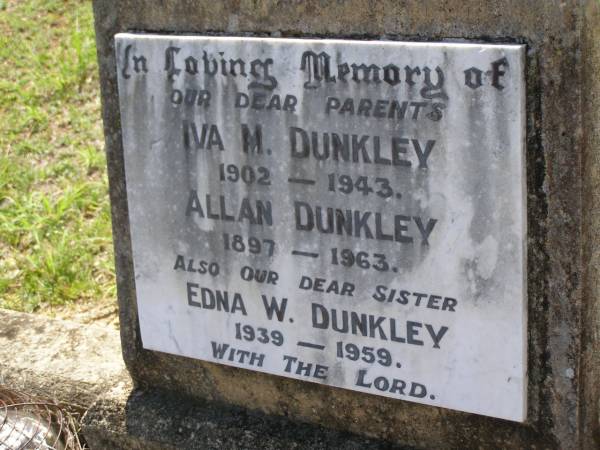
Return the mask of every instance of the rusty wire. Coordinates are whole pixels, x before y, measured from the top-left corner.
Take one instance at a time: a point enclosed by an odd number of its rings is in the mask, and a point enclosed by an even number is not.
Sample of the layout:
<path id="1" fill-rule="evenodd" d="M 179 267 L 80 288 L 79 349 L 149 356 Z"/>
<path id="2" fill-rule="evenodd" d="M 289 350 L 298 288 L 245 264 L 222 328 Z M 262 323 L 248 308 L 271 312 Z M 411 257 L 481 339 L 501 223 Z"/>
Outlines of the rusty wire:
<path id="1" fill-rule="evenodd" d="M 17 391 L 0 386 L 0 450 L 82 450 L 86 448 L 78 436 L 78 425 L 75 417 L 57 403 L 46 399 L 36 398 Z"/>

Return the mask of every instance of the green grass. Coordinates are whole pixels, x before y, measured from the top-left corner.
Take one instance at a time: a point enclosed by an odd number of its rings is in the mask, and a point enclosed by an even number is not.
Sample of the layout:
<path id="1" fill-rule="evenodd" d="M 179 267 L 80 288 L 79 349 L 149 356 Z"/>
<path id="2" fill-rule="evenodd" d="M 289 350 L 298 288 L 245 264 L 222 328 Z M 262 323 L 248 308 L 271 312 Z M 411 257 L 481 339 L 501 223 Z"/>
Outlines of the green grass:
<path id="1" fill-rule="evenodd" d="M 104 156 L 91 2 L 71 0 L 0 0 L 0 149 L 0 307 L 29 311 L 52 305 L 61 305 L 75 301 L 110 298 L 115 295 L 109 208 Z"/>

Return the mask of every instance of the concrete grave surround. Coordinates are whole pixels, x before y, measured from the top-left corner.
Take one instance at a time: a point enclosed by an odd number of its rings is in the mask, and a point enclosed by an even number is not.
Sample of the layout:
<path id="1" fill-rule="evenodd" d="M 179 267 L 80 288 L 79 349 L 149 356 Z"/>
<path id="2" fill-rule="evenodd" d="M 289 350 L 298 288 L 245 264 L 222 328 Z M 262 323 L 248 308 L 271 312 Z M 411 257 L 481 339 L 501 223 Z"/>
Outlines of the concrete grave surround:
<path id="1" fill-rule="evenodd" d="M 520 421 L 526 416 L 526 351 L 524 117 L 524 46 L 362 41 L 206 37 L 120 34 L 116 39 L 126 179 L 141 335 L 144 348 L 411 401 Z M 275 298 L 281 306 L 281 318 L 269 312 Z M 271 278 L 260 282 L 250 276 L 257 269 Z M 243 136 L 261 132 L 260 147 Z"/>
<path id="2" fill-rule="evenodd" d="M 123 350 L 124 359 L 136 386 L 203 400 L 232 404 L 297 421 L 319 424 L 419 448 L 598 448 L 598 395 L 600 390 L 598 252 L 600 219 L 598 148 L 600 144 L 598 81 L 600 5 L 594 0 L 560 2 L 503 0 L 492 2 L 477 0 L 417 1 L 365 0 L 283 2 L 276 0 L 239 1 L 94 0 L 94 6 L 112 208 Z M 144 348 L 142 310 L 138 308 L 135 214 L 128 202 L 129 176 L 121 112 L 116 37 L 118 33 L 171 35 L 175 41 L 182 36 L 256 37 L 486 45 L 522 47 L 524 51 L 522 89 L 525 100 L 519 121 L 525 123 L 524 166 L 526 201 L 521 197 L 527 224 L 520 235 L 526 247 L 524 286 L 518 297 L 527 311 L 526 360 L 526 420 L 521 423 L 279 376 Z M 415 313 L 426 323 L 443 326 L 452 316 L 447 311 L 427 310 Z M 368 209 L 360 198 L 360 209 L 391 214 L 392 208 Z M 284 135 L 285 128 L 264 134 L 269 139 Z M 311 232 L 307 243 L 317 245 L 319 234 Z M 436 249 L 435 227 L 431 235 L 430 251 Z M 322 247 L 339 247 L 335 236 Z M 369 135 L 384 135 L 374 124 Z M 313 291 L 315 304 L 326 296 Z M 469 299 L 454 293 L 463 306 Z M 316 276 L 317 267 L 302 267 Z M 429 171 L 435 169 L 435 147 Z M 248 257 L 236 255 L 234 265 Z M 384 278 L 391 274 L 373 274 L 372 278 Z M 370 195 L 374 207 L 381 201 Z M 308 201 L 315 203 L 319 196 L 311 196 Z M 197 307 L 192 314 L 199 315 L 203 310 Z M 355 279 L 359 290 L 367 289 Z M 186 305 L 186 296 L 176 300 Z M 411 285 L 413 292 L 424 287 Z M 284 263 L 275 269 L 283 273 Z"/>

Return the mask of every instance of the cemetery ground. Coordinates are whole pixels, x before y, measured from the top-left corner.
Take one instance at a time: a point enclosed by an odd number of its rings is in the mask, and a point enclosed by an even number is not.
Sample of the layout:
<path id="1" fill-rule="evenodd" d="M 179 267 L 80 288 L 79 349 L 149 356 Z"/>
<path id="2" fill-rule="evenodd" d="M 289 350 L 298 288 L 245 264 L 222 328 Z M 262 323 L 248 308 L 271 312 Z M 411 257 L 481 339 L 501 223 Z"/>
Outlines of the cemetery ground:
<path id="1" fill-rule="evenodd" d="M 0 0 L 0 178 L 0 308 L 40 313 L 61 318 L 117 324 L 109 201 L 106 174 L 91 1 L 78 0 Z"/>

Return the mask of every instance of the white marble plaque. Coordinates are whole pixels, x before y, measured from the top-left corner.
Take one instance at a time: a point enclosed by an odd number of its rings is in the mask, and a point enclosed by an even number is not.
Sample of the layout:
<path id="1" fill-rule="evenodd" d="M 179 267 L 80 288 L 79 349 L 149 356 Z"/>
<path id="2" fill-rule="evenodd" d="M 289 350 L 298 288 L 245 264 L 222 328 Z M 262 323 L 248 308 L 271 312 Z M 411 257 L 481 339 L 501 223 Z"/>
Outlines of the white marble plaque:
<path id="1" fill-rule="evenodd" d="M 524 151 L 525 123 L 524 46 L 507 45 L 120 34 L 115 37 L 127 191 L 141 337 L 145 348 L 391 398 L 519 421 L 526 418 L 526 221 Z"/>

